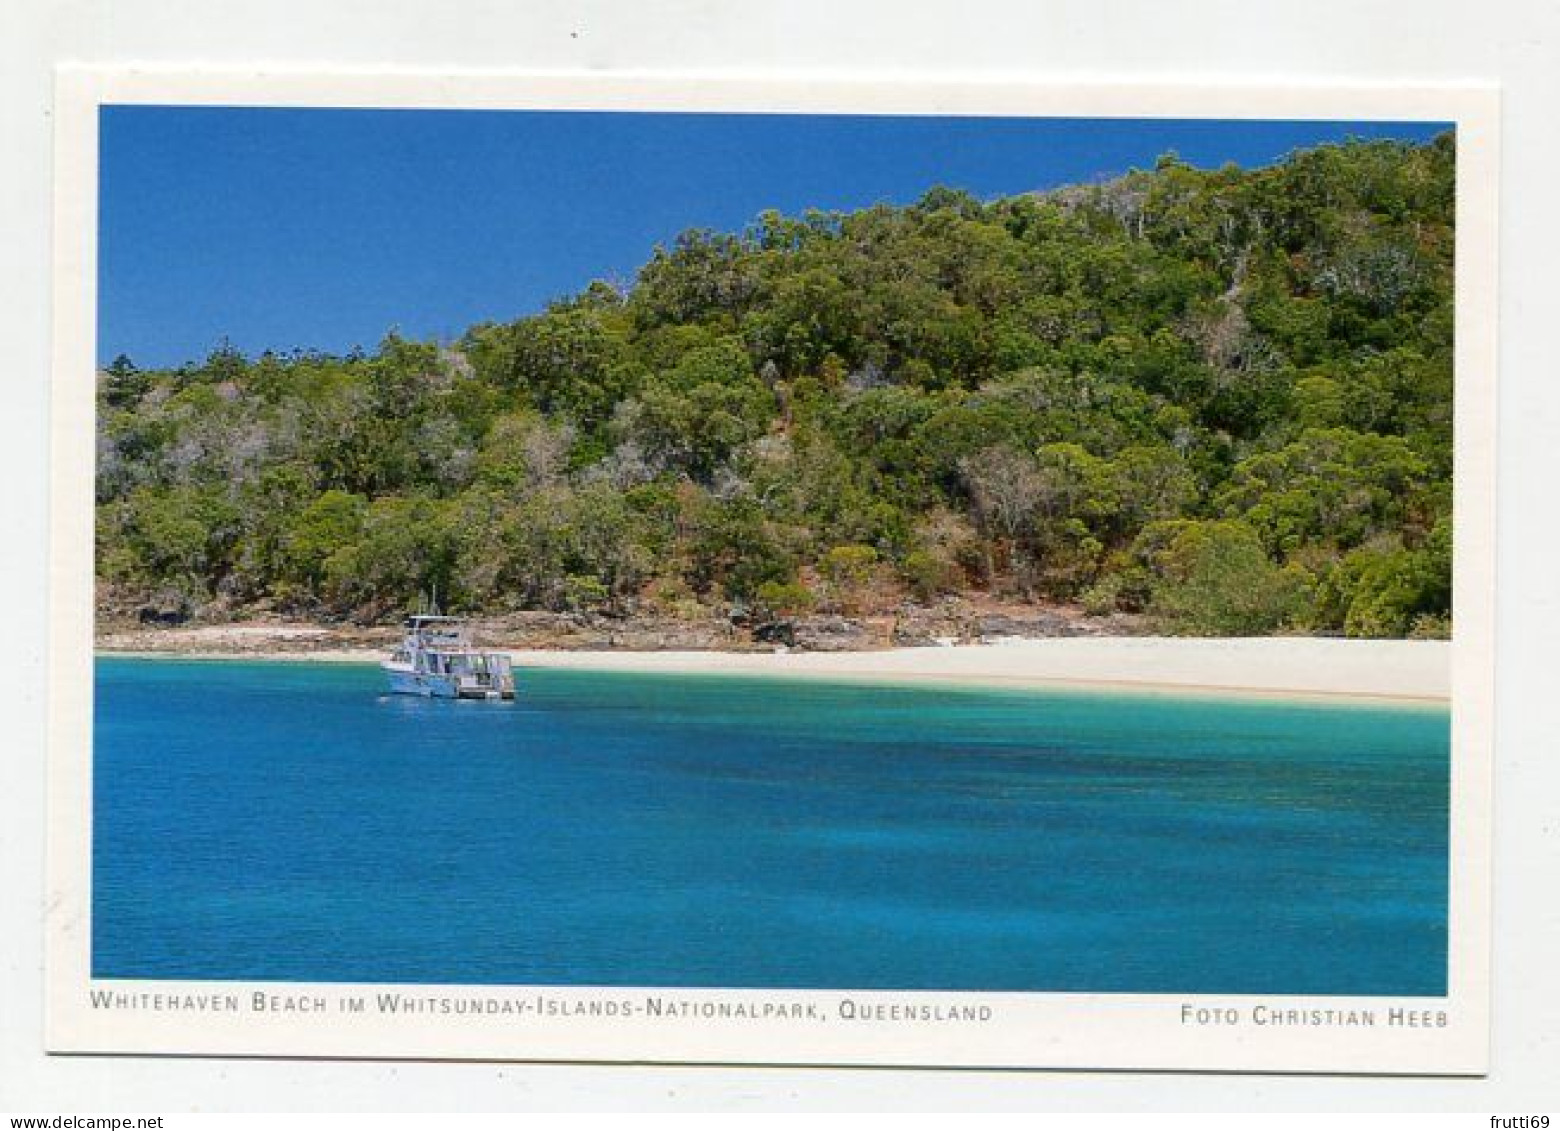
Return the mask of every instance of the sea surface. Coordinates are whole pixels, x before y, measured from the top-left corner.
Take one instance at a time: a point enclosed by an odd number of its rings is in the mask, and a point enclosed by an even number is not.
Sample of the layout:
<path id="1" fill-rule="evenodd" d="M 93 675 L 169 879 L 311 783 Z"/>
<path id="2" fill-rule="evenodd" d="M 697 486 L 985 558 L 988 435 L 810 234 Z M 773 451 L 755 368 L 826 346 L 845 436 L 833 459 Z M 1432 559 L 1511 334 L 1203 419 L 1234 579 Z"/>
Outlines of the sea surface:
<path id="1" fill-rule="evenodd" d="M 1092 691 L 994 691 L 761 678 L 522 670 L 515 704 L 457 703 L 385 695 L 371 665 L 103 658 L 97 661 L 92 973 L 109 978 L 1247 994 L 1439 995 L 1446 991 L 1449 714 L 1445 708 Z"/>

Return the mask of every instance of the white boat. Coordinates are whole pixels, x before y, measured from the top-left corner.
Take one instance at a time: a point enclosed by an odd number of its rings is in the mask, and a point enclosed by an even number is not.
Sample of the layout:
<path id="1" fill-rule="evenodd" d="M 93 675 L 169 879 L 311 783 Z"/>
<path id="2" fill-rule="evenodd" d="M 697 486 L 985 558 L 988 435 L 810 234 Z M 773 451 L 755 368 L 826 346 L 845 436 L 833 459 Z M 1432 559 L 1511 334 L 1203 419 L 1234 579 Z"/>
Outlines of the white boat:
<path id="1" fill-rule="evenodd" d="M 405 638 L 391 656 L 381 662 L 393 693 L 455 699 L 512 699 L 516 693 L 510 658 L 505 652 L 479 650 L 472 646 L 468 626 L 458 618 L 436 615 L 418 615 L 407 618 Z"/>

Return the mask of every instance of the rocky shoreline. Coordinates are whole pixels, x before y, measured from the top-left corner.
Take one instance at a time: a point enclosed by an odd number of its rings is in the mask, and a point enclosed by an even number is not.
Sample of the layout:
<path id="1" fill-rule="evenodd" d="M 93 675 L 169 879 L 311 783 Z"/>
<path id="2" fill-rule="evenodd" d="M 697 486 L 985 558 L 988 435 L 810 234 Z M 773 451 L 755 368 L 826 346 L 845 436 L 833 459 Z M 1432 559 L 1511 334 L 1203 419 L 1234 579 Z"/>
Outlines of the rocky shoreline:
<path id="1" fill-rule="evenodd" d="M 1073 607 L 949 601 L 934 607 L 905 605 L 891 612 L 857 616 L 822 614 L 763 622 L 715 618 L 693 620 L 652 616 L 610 617 L 597 614 L 526 612 L 470 618 L 477 640 L 485 646 L 515 650 L 658 652 L 673 651 L 755 652 L 855 652 L 993 642 L 998 640 L 1138 636 L 1148 631 L 1143 618 L 1123 615 L 1090 616 Z M 105 652 L 230 654 L 234 655 L 388 650 L 400 636 L 396 623 L 369 625 L 264 617 L 217 622 L 148 623 L 99 613 L 96 645 Z"/>

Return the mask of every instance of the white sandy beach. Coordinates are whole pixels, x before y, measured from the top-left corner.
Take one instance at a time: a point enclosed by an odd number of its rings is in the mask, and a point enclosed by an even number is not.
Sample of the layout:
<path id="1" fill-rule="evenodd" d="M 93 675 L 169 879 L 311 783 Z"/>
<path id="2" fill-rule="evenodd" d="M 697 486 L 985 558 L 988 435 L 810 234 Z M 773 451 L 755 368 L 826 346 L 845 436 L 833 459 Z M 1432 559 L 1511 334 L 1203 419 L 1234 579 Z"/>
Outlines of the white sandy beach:
<path id="1" fill-rule="evenodd" d="M 1086 684 L 1279 694 L 1446 700 L 1450 692 L 1450 645 L 1445 641 L 1357 640 L 1305 638 L 1197 639 L 1150 637 L 1082 637 L 1078 638 L 1010 639 L 984 644 L 843 652 L 781 652 L 512 650 L 517 667 L 672 673 L 718 673 L 1010 686 Z M 380 660 L 382 653 L 367 649 L 271 650 L 259 640 L 239 655 L 225 649 L 207 651 L 193 638 L 177 653 L 186 657 L 367 662 Z"/>
<path id="2" fill-rule="evenodd" d="M 1102 638 L 1013 639 L 989 644 L 863 652 L 770 654 L 690 652 L 637 653 L 522 651 L 513 653 L 517 666 L 648 672 L 712 672 L 1029 686 L 1077 683 L 1307 695 L 1335 695 L 1436 700 L 1450 697 L 1450 646 L 1444 641 L 1383 641 L 1298 638 L 1204 639 L 1136 637 Z"/>

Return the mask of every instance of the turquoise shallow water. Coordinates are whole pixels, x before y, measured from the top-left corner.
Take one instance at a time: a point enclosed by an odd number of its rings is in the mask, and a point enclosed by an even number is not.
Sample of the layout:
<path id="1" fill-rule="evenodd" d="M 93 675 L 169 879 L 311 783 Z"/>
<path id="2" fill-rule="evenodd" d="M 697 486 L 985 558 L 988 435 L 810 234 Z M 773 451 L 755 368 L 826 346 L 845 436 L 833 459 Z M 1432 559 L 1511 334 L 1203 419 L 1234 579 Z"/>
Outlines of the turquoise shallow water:
<path id="1" fill-rule="evenodd" d="M 92 972 L 98 977 L 514 984 L 1414 995 L 1445 993 L 1449 714 L 1443 709 L 1088 692 L 996 692 L 759 679 L 524 671 L 516 704 L 450 703 L 382 695 L 378 669 L 355 665 L 102 659 L 97 664 Z"/>

